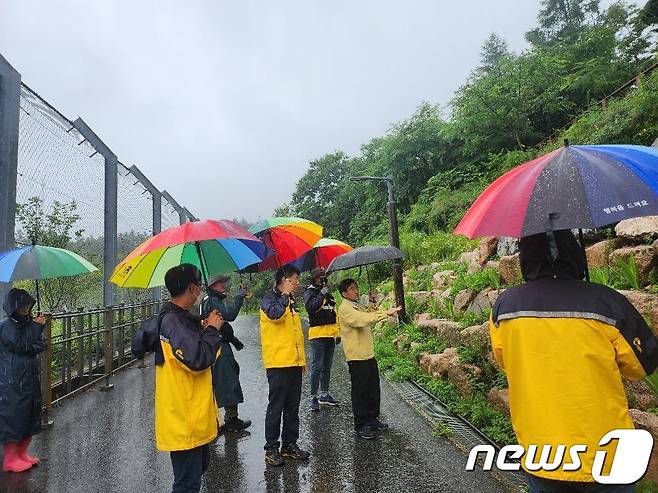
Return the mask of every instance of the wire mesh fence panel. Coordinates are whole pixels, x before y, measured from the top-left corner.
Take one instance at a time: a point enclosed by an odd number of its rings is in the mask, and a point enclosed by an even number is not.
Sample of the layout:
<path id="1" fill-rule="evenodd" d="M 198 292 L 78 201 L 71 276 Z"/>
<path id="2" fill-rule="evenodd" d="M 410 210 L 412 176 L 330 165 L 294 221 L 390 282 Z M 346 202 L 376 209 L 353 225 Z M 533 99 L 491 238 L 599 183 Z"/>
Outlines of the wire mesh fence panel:
<path id="1" fill-rule="evenodd" d="M 118 261 L 120 261 L 141 243 L 151 236 L 153 228 L 153 201 L 151 195 L 125 165 L 118 164 L 118 177 L 117 194 L 118 198 L 117 221 Z M 117 289 L 116 298 L 117 303 L 129 303 L 149 300 L 152 296 L 152 291 L 140 289 Z"/>
<path id="2" fill-rule="evenodd" d="M 83 256 L 98 268 L 94 273 L 77 276 L 43 281 L 41 285 L 41 306 L 44 311 L 52 313 L 70 312 L 85 308 L 98 307 L 103 304 L 103 289 L 105 249 L 105 159 L 85 138 L 70 120 L 25 84 L 21 84 L 19 126 L 16 200 L 17 204 L 15 238 L 18 245 L 37 244 L 69 249 Z M 117 169 L 117 263 L 153 233 L 153 196 L 129 168 L 119 163 Z M 114 303 L 131 304 L 152 299 L 155 291 L 136 289 L 117 289 Z M 173 204 L 163 197 L 161 204 L 161 228 L 166 229 L 180 224 L 179 214 Z M 15 286 L 34 291 L 33 281 L 17 281 Z M 65 325 L 62 330 L 75 330 Z M 70 350 L 64 344 L 63 351 Z"/>
<path id="3" fill-rule="evenodd" d="M 180 217 L 178 213 L 171 203 L 164 197 L 162 197 L 161 212 L 161 220 L 162 230 L 177 226 L 180 224 Z"/>
<path id="4" fill-rule="evenodd" d="M 102 267 L 104 210 L 104 160 L 73 126 L 71 122 L 23 83 L 21 89 L 19 127 L 17 191 L 16 238 L 18 245 L 36 243 L 70 249 L 82 255 L 98 267 Z M 87 275 L 44 282 L 42 292 L 43 307 L 50 311 L 58 311 L 100 303 L 102 299 L 102 271 Z M 27 282 L 26 288 L 31 288 L 31 284 Z"/>

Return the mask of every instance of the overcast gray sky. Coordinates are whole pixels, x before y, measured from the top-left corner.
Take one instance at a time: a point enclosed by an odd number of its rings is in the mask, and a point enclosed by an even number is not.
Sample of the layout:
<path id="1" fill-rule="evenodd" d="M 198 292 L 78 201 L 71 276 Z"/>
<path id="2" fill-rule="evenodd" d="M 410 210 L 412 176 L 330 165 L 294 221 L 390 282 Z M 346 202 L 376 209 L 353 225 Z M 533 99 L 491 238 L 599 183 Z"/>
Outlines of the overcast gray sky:
<path id="1" fill-rule="evenodd" d="M 501 34 L 515 52 L 527 47 L 522 34 L 534 26 L 540 0 L 466 0 L 451 2 L 436 0 L 298 0 L 294 1 L 202 0 L 185 2 L 170 0 L 0 0 L 0 51 L 22 75 L 25 82 L 71 119 L 80 115 L 127 165 L 135 164 L 161 189 L 165 189 L 199 217 L 254 219 L 270 215 L 274 208 L 289 199 L 296 181 L 304 174 L 310 160 L 337 149 L 356 155 L 361 144 L 384 133 L 393 123 L 409 117 L 423 100 L 444 105 L 478 62 L 481 43 L 492 31 Z"/>

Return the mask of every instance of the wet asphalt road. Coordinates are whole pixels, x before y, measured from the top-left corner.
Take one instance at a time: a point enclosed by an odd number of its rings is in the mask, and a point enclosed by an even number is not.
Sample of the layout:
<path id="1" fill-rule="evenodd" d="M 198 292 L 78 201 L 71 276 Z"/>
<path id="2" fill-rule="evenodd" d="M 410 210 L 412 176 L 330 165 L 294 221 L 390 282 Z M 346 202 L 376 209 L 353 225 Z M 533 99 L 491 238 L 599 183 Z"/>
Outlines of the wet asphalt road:
<path id="1" fill-rule="evenodd" d="M 464 472 L 467 456 L 445 439 L 433 436 L 429 424 L 406 404 L 386 382 L 382 380 L 382 419 L 391 425 L 390 430 L 371 442 L 356 438 L 352 432 L 349 377 L 341 346 L 335 353 L 331 387 L 332 395 L 343 403 L 335 408 L 323 407 L 319 413 L 311 413 L 304 394 L 300 411 L 301 428 L 299 444 L 313 455 L 308 463 L 289 463 L 280 468 L 266 468 L 263 457 L 264 418 L 267 401 L 267 380 L 261 363 L 257 317 L 243 316 L 233 324 L 236 333 L 245 344 L 245 350 L 235 353 L 241 367 L 241 379 L 246 401 L 240 408 L 240 416 L 252 419 L 253 423 L 247 433 L 222 435 L 211 447 L 211 463 L 202 486 L 204 492 L 396 492 L 502 492 L 506 489 L 489 474 L 481 471 Z M 105 393 L 95 389 L 67 401 L 52 413 L 54 427 L 35 437 L 32 451 L 42 458 L 43 463 L 26 473 L 16 474 L 0 473 L 0 492 L 170 492 L 173 478 L 169 455 L 155 450 L 153 435 L 153 397 L 154 371 L 150 360 L 147 369 L 129 368 L 113 377 L 114 391 Z M 308 383 L 305 375 L 303 391 L 308 392 Z"/>

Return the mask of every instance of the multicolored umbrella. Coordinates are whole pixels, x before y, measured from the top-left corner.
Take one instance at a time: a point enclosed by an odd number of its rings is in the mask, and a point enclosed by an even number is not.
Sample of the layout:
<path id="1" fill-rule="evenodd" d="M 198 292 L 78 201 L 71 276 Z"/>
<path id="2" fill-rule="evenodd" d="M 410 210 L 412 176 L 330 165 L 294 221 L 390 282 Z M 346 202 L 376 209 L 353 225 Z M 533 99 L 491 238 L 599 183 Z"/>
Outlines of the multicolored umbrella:
<path id="1" fill-rule="evenodd" d="M 261 239 L 267 248 L 271 251 L 269 257 L 274 254 L 277 258 L 276 263 L 282 265 L 294 261 L 312 249 L 315 244 L 322 238 L 323 227 L 314 222 L 299 218 L 291 217 L 273 217 L 251 227 L 249 231 Z"/>
<path id="2" fill-rule="evenodd" d="M 550 230 L 600 228 L 628 218 L 658 214 L 658 149 L 631 145 L 566 145 L 564 147 L 512 169 L 494 182 L 478 197 L 455 230 L 454 234 L 462 234 L 470 238 L 486 236 L 506 236 L 518 238 Z"/>
<path id="3" fill-rule="evenodd" d="M 34 280 L 36 284 L 37 309 L 40 310 L 39 289 L 38 280 L 49 279 L 71 276 L 92 272 L 98 269 L 78 254 L 64 249 L 38 245 L 34 245 L 0 253 L 0 282 L 12 282 L 22 280 Z"/>
<path id="4" fill-rule="evenodd" d="M 260 262 L 265 254 L 265 247 L 259 239 L 232 221 L 205 220 L 196 222 L 190 222 L 164 231 L 148 239 L 131 252 L 115 269 L 109 280 L 121 287 L 151 288 L 164 285 L 164 276 L 169 269 L 183 263 L 190 263 L 197 266 L 203 274 L 205 283 L 209 276 L 241 270 L 250 265 Z"/>
<path id="5" fill-rule="evenodd" d="M 337 257 L 353 250 L 351 246 L 338 240 L 327 238 L 321 238 L 311 250 L 295 261 L 291 263 L 302 271 L 309 271 L 317 267 L 320 267 L 326 270 L 330 263 Z"/>

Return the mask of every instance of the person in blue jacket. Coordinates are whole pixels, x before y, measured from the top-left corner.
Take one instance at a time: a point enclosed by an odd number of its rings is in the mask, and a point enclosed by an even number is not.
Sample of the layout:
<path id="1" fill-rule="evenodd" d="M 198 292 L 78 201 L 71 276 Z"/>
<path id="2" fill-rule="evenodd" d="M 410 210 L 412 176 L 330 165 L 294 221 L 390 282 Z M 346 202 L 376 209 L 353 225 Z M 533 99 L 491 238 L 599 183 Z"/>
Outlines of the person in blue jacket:
<path id="1" fill-rule="evenodd" d="M 39 459 L 30 455 L 27 451 L 33 436 L 41 431 L 42 398 L 40 380 L 40 366 L 37 355 L 46 350 L 47 344 L 42 333 L 47 319 L 41 315 L 34 317 L 30 314 L 36 301 L 25 290 L 13 288 L 9 291 L 5 298 L 3 308 L 8 317 L 0 325 L 0 441 L 3 445 L 4 458 L 3 463 L 3 472 L 23 472 L 38 463 Z"/>
<path id="2" fill-rule="evenodd" d="M 204 319 L 214 308 L 223 316 L 224 322 L 220 332 L 222 341 L 220 355 L 213 367 L 213 386 L 218 406 L 224 408 L 225 416 L 225 422 L 220 431 L 242 431 L 251 425 L 251 420 L 243 420 L 238 417 L 238 405 L 244 401 L 243 394 L 239 378 L 240 367 L 234 356 L 231 344 L 238 351 L 243 349 L 245 345 L 235 336 L 232 326 L 228 323 L 236 320 L 248 290 L 243 287 L 239 289 L 232 303 L 227 300 L 227 284 L 231 278 L 221 275 L 210 278 L 208 286 L 208 295 L 204 298 L 201 309 L 201 314 Z"/>

